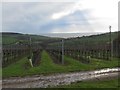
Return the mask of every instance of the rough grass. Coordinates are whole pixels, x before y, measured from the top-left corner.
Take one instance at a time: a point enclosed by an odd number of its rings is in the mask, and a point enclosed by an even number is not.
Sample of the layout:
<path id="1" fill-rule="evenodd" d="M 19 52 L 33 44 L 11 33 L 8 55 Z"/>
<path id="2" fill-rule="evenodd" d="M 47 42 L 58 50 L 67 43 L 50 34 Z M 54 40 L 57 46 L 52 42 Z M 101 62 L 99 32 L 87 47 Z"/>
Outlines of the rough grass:
<path id="1" fill-rule="evenodd" d="M 18 41 L 17 40 L 17 39 L 13 37 L 5 36 L 3 37 L 2 38 L 2 44 L 12 44 Z"/>
<path id="2" fill-rule="evenodd" d="M 101 68 L 105 68 L 110 67 L 110 68 L 114 67 L 118 67 L 119 65 L 118 64 L 118 60 L 120 59 L 116 58 L 111 59 L 113 60 L 108 60 L 96 59 L 92 59 L 90 65 L 94 66 L 95 70 L 97 67 L 97 69 Z"/>
<path id="3" fill-rule="evenodd" d="M 2 68 L 0 66 L 0 79 L 2 76 Z"/>
<path id="4" fill-rule="evenodd" d="M 112 80 L 108 80 L 96 81 L 89 81 L 74 83 L 69 85 L 65 85 L 54 87 L 57 88 L 118 88 L 119 84 L 118 83 L 118 79 L 110 79 Z"/>
<path id="5" fill-rule="evenodd" d="M 34 75 L 37 74 L 49 74 L 54 73 L 69 72 L 77 71 L 90 70 L 98 69 L 108 67 L 117 67 L 118 65 L 118 59 L 115 59 L 111 61 L 106 61 L 98 59 L 93 59 L 92 58 L 91 63 L 87 64 L 84 64 L 80 62 L 69 57 L 66 57 L 65 55 L 65 62 L 67 62 L 67 65 L 60 65 L 53 63 L 53 61 L 50 56 L 47 52 L 43 51 L 41 58 L 41 62 L 40 62 L 39 66 L 35 67 L 31 68 L 33 67 L 30 67 L 29 63 L 26 57 L 23 58 L 17 62 L 8 66 L 8 67 L 3 68 L 3 74 L 2 72 L 4 79 L 5 77 L 18 76 Z"/>
<path id="6" fill-rule="evenodd" d="M 65 45 L 69 46 L 70 45 L 78 45 L 79 47 L 79 44 L 94 45 L 97 44 L 102 44 L 103 43 L 104 44 L 109 42 L 109 33 L 106 33 L 102 34 L 92 35 L 88 36 L 84 36 L 73 39 L 71 39 L 65 42 Z M 113 40 L 116 38 L 117 38 L 118 32 L 113 32 L 111 35 Z"/>

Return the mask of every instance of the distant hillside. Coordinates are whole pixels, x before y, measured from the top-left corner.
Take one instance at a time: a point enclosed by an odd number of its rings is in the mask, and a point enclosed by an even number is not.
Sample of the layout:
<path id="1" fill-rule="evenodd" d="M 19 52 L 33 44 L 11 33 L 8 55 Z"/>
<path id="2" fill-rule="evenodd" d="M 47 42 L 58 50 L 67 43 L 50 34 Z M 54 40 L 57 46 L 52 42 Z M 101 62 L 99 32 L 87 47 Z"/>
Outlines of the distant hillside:
<path id="1" fill-rule="evenodd" d="M 31 39 L 32 43 L 39 42 L 40 43 L 41 41 L 41 43 L 48 40 L 56 40 L 60 38 L 53 38 L 45 36 L 38 35 L 24 34 L 19 33 L 7 32 L 2 32 L 2 44 L 5 45 L 9 44 L 22 43 L 28 43 L 31 37 Z"/>
<path id="2" fill-rule="evenodd" d="M 5 33 L 3 31 L 2 36 L 2 44 L 4 45 L 8 44 L 23 43 L 29 43 L 30 37 L 32 42 L 33 43 L 39 42 L 42 42 L 40 43 L 53 41 L 60 40 L 63 38 L 52 37 L 37 35 L 24 34 L 18 33 L 13 33 L 9 32 Z M 93 44 L 91 45 L 96 44 L 101 44 L 110 43 L 110 34 L 108 33 L 104 33 L 102 34 L 98 34 L 87 36 L 78 37 L 70 38 L 65 39 L 65 45 L 73 45 L 86 44 L 90 44 L 88 45 Z M 111 34 L 112 40 L 116 39 L 118 35 L 118 32 L 112 32 Z"/>
<path id="3" fill-rule="evenodd" d="M 100 44 L 104 43 L 102 44 L 109 43 L 110 43 L 110 33 L 105 33 L 103 34 L 99 34 L 95 35 L 85 36 L 74 38 L 70 38 L 66 39 L 65 45 L 73 45 L 86 44 L 90 44 L 88 45 L 92 44 L 92 45 L 96 44 Z M 118 32 L 112 32 L 111 34 L 112 40 L 116 39 L 118 36 Z M 120 33 L 120 32 L 119 31 L 119 33 Z"/>

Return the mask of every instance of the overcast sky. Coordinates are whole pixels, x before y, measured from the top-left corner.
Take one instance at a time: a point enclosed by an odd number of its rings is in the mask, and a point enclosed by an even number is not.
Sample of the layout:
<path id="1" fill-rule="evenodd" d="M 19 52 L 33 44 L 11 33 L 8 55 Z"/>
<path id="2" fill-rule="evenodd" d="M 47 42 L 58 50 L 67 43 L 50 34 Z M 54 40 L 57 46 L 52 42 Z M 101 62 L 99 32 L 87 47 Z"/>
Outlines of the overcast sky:
<path id="1" fill-rule="evenodd" d="M 58 2 L 53 2 L 55 1 L 50 2 L 42 0 L 40 0 L 38 3 L 38 0 L 28 0 L 20 0 L 8 0 L 3 0 L 2 7 L 2 31 L 5 32 L 14 32 L 29 33 L 33 34 L 50 33 L 71 33 L 98 32 L 108 32 L 109 30 L 109 25 L 113 26 L 112 27 L 112 31 L 118 31 L 118 1 L 120 0 L 72 0 L 68 0 L 65 2 L 62 1 Z"/>

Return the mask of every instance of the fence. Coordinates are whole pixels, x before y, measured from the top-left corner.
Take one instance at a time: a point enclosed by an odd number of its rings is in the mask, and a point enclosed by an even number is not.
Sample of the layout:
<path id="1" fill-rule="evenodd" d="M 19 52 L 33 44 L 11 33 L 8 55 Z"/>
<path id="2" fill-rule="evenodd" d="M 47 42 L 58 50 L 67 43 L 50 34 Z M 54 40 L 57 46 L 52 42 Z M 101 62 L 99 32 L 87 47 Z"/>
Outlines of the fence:
<path id="1" fill-rule="evenodd" d="M 35 65 L 38 59 L 39 58 L 35 58 L 36 55 L 38 57 L 42 50 L 42 49 L 38 44 L 30 45 L 32 46 L 26 45 L 19 45 L 15 44 L 17 45 L 4 45 L 2 48 L 2 66 L 5 67 L 12 63 L 17 62 L 15 61 L 21 60 L 19 59 L 25 56 L 30 56 L 30 52 L 31 53 L 33 54 L 32 59 L 32 60 L 34 64 Z"/>
<path id="2" fill-rule="evenodd" d="M 111 48 L 110 44 L 103 44 L 91 45 L 87 44 L 85 45 L 82 44 L 78 45 L 72 45 L 74 46 L 70 45 L 64 45 L 64 55 L 69 56 L 80 61 L 84 63 L 88 63 L 90 62 L 90 58 L 95 58 L 107 60 L 110 60 L 111 56 L 110 53 L 111 55 Z M 62 63 L 62 46 L 61 42 L 56 42 L 58 43 L 48 44 L 48 45 L 46 49 L 52 57 L 53 58 L 55 62 L 60 63 Z"/>

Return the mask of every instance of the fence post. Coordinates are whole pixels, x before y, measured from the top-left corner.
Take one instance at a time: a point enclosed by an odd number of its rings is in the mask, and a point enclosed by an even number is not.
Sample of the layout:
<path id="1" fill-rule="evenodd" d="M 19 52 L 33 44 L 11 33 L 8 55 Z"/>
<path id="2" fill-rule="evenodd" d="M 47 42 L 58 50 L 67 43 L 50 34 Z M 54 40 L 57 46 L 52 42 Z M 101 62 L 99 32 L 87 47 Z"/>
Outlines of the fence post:
<path id="1" fill-rule="evenodd" d="M 64 40 L 62 40 L 62 64 L 64 64 Z"/>

